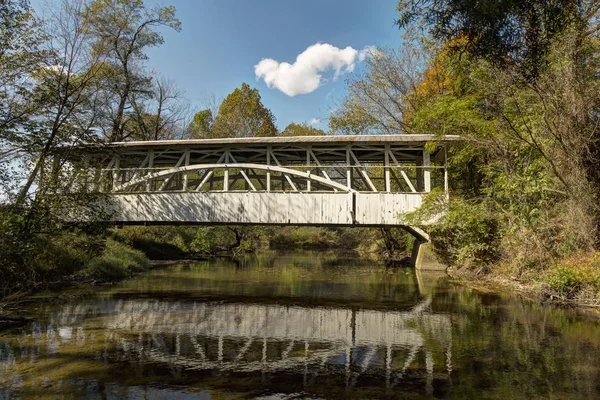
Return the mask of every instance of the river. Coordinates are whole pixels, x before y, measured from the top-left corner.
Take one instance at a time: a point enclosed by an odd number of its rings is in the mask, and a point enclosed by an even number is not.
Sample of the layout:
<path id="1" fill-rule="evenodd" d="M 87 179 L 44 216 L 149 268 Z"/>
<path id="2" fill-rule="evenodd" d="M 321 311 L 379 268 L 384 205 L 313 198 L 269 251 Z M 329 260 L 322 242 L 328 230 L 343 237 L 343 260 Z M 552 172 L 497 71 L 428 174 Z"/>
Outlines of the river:
<path id="1" fill-rule="evenodd" d="M 442 274 L 415 273 L 411 268 L 387 268 L 380 262 L 329 253 L 265 253 L 235 261 L 224 259 L 160 267 L 113 286 L 76 288 L 55 294 L 43 294 L 25 310 L 35 321 L 23 326 L 0 331 L 0 399 L 27 398 L 50 399 L 77 398 L 104 399 L 201 399 L 478 398 L 482 399 L 537 398 L 597 398 L 600 394 L 600 320 L 580 311 L 543 306 L 514 295 L 479 292 L 454 283 Z"/>

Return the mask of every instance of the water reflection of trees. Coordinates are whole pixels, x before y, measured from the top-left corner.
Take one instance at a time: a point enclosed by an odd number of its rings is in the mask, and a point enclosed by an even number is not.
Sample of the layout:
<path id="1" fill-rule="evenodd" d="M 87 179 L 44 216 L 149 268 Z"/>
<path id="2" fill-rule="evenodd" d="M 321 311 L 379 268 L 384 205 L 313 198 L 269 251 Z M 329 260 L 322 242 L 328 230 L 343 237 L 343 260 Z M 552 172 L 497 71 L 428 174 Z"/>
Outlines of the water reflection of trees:
<path id="1" fill-rule="evenodd" d="M 600 320 L 573 310 L 561 309 L 528 301 L 516 296 L 479 292 L 446 282 L 442 287 L 438 287 L 432 301 L 434 311 L 452 315 L 453 365 L 453 394 L 458 397 L 499 398 L 505 397 L 534 398 L 596 398 L 600 388 L 600 359 L 596 356 L 600 345 Z"/>
<path id="2" fill-rule="evenodd" d="M 270 253 L 234 261 L 220 259 L 162 270 L 158 270 L 132 281 L 125 286 L 115 290 L 115 295 L 124 295 L 131 293 L 135 296 L 142 292 L 149 296 L 156 297 L 175 295 L 178 299 L 185 298 L 190 299 L 216 297 L 223 300 L 256 301 L 262 298 L 269 302 L 292 302 L 314 305 L 348 306 L 373 308 L 387 306 L 395 308 L 409 307 L 422 298 L 413 272 L 409 269 L 382 272 L 381 263 L 341 259 L 335 254 L 320 257 L 307 255 L 292 256 Z"/>

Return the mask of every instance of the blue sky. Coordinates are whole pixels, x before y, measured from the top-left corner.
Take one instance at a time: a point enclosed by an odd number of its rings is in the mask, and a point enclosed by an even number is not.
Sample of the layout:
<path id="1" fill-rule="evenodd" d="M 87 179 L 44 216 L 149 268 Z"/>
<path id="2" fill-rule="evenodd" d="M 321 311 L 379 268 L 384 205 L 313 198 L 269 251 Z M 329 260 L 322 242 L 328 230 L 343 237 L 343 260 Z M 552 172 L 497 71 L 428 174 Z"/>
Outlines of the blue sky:
<path id="1" fill-rule="evenodd" d="M 195 107 L 201 108 L 207 97 L 213 95 L 221 99 L 245 82 L 259 89 L 264 104 L 273 111 L 281 130 L 291 121 L 302 122 L 318 118 L 322 120 L 320 127 L 326 128 L 326 119 L 333 100 L 340 98 L 343 92 L 346 74 L 333 81 L 334 71 L 330 69 L 321 73 L 327 81 L 311 93 L 291 97 L 275 88 L 268 88 L 263 79 L 256 81 L 254 66 L 264 58 L 270 58 L 280 62 L 293 63 L 298 55 L 310 46 L 319 42 L 342 48 L 349 46 L 357 50 L 373 45 L 397 47 L 400 43 L 400 32 L 394 24 L 396 0 L 352 0 L 348 1 L 316 0 L 299 0 L 295 1 L 277 0 L 204 0 L 200 1 L 168 0 L 159 4 L 174 4 L 182 24 L 182 32 L 164 31 L 165 45 L 148 50 L 149 66 L 177 83 Z M 360 62 L 356 62 L 356 71 L 360 66 Z"/>
<path id="2" fill-rule="evenodd" d="M 245 82 L 259 89 L 264 104 L 271 109 L 277 120 L 278 127 L 283 130 L 289 122 L 309 122 L 315 118 L 322 120 L 316 127 L 326 128 L 330 108 L 342 98 L 349 66 L 358 71 L 363 64 L 360 60 L 364 48 L 370 46 L 399 47 L 400 33 L 395 23 L 397 0 L 177 0 L 145 0 L 148 5 L 174 5 L 177 9 L 177 17 L 182 21 L 182 31 L 178 33 L 169 29 L 161 29 L 166 42 L 161 46 L 148 50 L 148 66 L 172 81 L 185 92 L 194 109 L 201 110 L 210 96 L 221 99 Z M 304 68 L 299 67 L 290 74 L 272 65 L 283 62 L 294 63 L 298 55 L 317 43 L 332 45 L 315 48 L 305 59 Z M 323 77 L 318 88 L 304 87 L 305 94 L 288 95 L 298 85 L 303 86 L 311 76 L 314 80 L 317 72 Z M 264 58 L 272 59 L 269 73 L 257 80 L 254 67 Z M 265 82 L 265 76 L 288 86 L 287 95 L 275 87 L 269 88 Z M 321 71 L 307 71 L 305 67 L 321 62 Z M 339 77 L 334 81 L 335 62 L 341 63 Z M 32 6 L 37 9 L 46 0 L 31 0 Z M 336 49 L 352 48 L 349 52 Z"/>

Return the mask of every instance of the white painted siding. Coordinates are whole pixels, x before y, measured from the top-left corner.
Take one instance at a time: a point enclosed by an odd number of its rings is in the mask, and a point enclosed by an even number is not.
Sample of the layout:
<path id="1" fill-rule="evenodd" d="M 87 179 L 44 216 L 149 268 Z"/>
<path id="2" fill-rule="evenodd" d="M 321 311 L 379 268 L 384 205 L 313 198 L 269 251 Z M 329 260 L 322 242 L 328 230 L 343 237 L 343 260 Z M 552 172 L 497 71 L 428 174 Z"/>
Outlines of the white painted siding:
<path id="1" fill-rule="evenodd" d="M 164 193 L 129 194 L 116 194 L 108 196 L 112 216 L 110 219 L 115 222 L 156 223 L 202 223 L 247 224 L 366 225 L 399 225 L 398 215 L 416 210 L 421 204 L 421 195 L 417 193 L 396 194 L 392 193 L 269 193 L 261 192 L 190 192 L 184 193 L 166 192 Z"/>
<path id="2" fill-rule="evenodd" d="M 115 212 L 113 216 L 115 222 L 180 222 L 215 223 L 284 224 L 347 225 L 351 224 L 352 195 L 348 193 L 264 193 L 255 192 L 233 193 L 206 192 L 193 193 L 169 193 L 127 194 L 109 196 Z"/>
<path id="3" fill-rule="evenodd" d="M 356 224 L 363 225 L 395 225 L 399 224 L 398 215 L 414 211 L 421 206 L 422 196 L 420 193 L 356 193 Z"/>

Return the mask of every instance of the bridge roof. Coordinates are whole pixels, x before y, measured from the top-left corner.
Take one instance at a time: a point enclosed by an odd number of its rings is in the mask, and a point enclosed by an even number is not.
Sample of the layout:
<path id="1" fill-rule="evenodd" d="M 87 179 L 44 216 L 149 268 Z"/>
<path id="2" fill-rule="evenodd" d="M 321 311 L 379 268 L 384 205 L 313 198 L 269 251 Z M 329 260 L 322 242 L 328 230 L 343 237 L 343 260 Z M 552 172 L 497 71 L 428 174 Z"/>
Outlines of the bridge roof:
<path id="1" fill-rule="evenodd" d="M 305 164 L 309 148 L 317 162 L 347 162 L 346 145 L 351 146 L 353 153 L 360 162 L 383 162 L 386 145 L 390 144 L 390 150 L 395 152 L 398 161 L 414 161 L 421 156 L 424 145 L 428 142 L 449 143 L 463 140 L 458 135 L 439 136 L 435 135 L 405 135 L 360 135 L 344 136 L 340 135 L 322 136 L 260 137 L 147 141 L 118 142 L 99 144 L 90 144 L 78 146 L 74 149 L 66 148 L 58 149 L 58 151 L 67 151 L 67 157 L 73 162 L 104 162 L 113 155 L 119 155 L 121 168 L 139 166 L 151 151 L 154 167 L 172 165 L 180 159 L 185 151 L 190 151 L 189 163 L 221 163 L 220 156 L 227 150 L 238 163 L 268 163 L 268 151 L 276 152 L 278 161 L 285 164 L 296 163 Z M 445 153 L 438 149 L 431 155 L 435 158 Z"/>
<path id="2" fill-rule="evenodd" d="M 279 144 L 322 143 L 393 143 L 400 144 L 404 143 L 414 145 L 423 144 L 430 141 L 441 142 L 450 142 L 463 140 L 459 135 L 443 135 L 443 136 L 428 134 L 401 134 L 399 135 L 337 135 L 315 136 L 288 136 L 266 137 L 221 138 L 209 139 L 158 140 L 156 141 L 140 141 L 114 142 L 101 145 L 102 148 L 151 147 L 166 147 L 196 145 L 205 145 L 214 146 L 251 144 L 256 145 Z M 90 145 L 90 147 L 95 147 L 99 145 Z"/>

